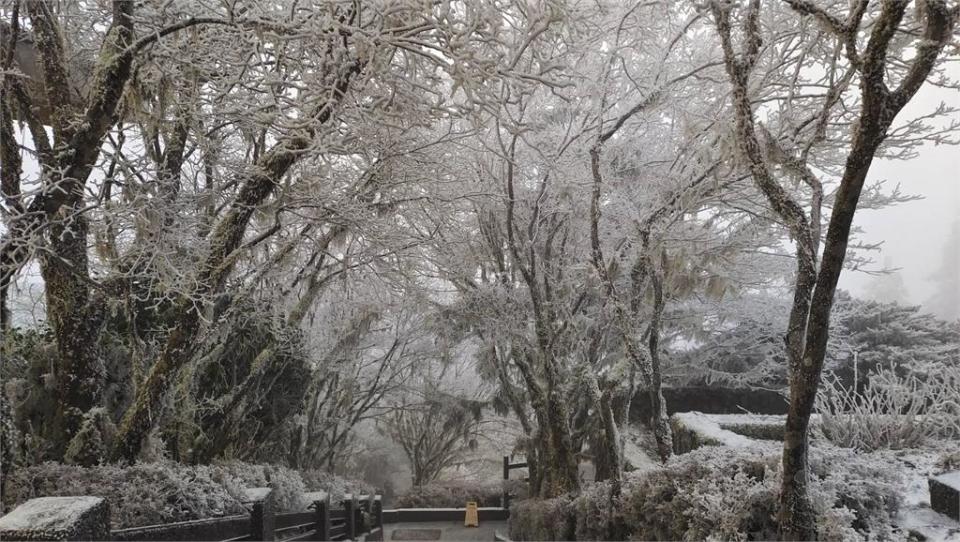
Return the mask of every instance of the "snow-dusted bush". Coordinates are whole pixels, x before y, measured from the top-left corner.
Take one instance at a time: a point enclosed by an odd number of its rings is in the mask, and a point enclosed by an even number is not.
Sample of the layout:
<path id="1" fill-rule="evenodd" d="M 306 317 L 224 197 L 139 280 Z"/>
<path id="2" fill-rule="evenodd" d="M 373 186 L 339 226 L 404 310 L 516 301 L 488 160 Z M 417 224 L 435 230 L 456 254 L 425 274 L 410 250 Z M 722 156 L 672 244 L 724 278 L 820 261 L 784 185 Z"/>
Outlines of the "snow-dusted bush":
<path id="1" fill-rule="evenodd" d="M 818 509 L 818 527 L 821 539 L 832 540 L 889 540 L 894 538 L 892 522 L 901 504 L 899 486 L 901 465 L 891 461 L 891 456 L 854 455 L 840 448 L 813 452 L 810 459 L 811 472 L 817 477 L 811 485 L 811 498 Z"/>
<path id="2" fill-rule="evenodd" d="M 621 511 L 620 498 L 612 493 L 612 484 L 608 482 L 599 482 L 586 487 L 573 501 L 570 505 L 570 511 L 573 515 L 575 540 L 616 540 L 625 539 L 626 531 Z"/>
<path id="3" fill-rule="evenodd" d="M 749 447 L 753 444 L 752 440 L 744 436 L 722 428 L 716 421 L 709 416 L 698 412 L 686 412 L 675 414 L 669 418 L 673 435 L 674 447 L 674 453 L 683 454 L 703 446 Z"/>
<path id="4" fill-rule="evenodd" d="M 551 499 L 532 499 L 520 500 L 512 502 L 510 507 L 509 538 L 513 540 L 538 541 L 547 541 L 551 540 L 560 541 L 574 540 L 576 525 L 572 505 L 573 500 L 571 496 L 566 495 Z"/>
<path id="5" fill-rule="evenodd" d="M 209 465 L 187 465 L 168 462 L 141 463 L 128 467 L 103 465 L 87 468 L 50 462 L 19 469 L 8 475 L 4 481 L 3 494 L 4 512 L 29 499 L 38 497 L 83 495 L 104 497 L 110 502 L 113 528 L 122 528 L 246 513 L 243 503 L 246 487 L 273 487 L 276 506 L 279 511 L 303 511 L 308 504 L 302 494 L 308 491 L 329 491 L 335 500 L 350 492 L 367 492 L 370 488 L 359 482 L 353 482 L 334 475 L 313 473 L 304 476 L 292 469 L 271 465 L 255 465 L 237 462 Z"/>
<path id="6" fill-rule="evenodd" d="M 776 467 L 776 456 L 769 454 L 770 450 L 747 448 L 734 450 L 727 448 L 705 447 L 670 460 L 665 468 L 654 470 L 629 479 L 624 491 L 623 502 L 624 522 L 632 537 L 642 539 L 705 539 L 709 537 L 724 539 L 741 539 L 749 535 L 753 538 L 767 539 L 775 535 L 774 515 L 778 483 L 771 474 Z"/>
<path id="7" fill-rule="evenodd" d="M 510 534 L 513 539 L 545 540 L 590 539 L 689 540 L 740 540 L 777 538 L 776 512 L 780 478 L 780 459 L 777 446 L 768 445 L 749 448 L 705 447 L 671 459 L 666 466 L 627 477 L 620 498 L 611 499 L 607 483 L 589 486 L 580 495 L 542 501 L 521 501 L 511 507 Z M 879 540 L 894 538 L 892 522 L 899 506 L 897 465 L 887 457 L 857 456 L 844 449 L 815 449 L 811 459 L 811 491 L 818 518 L 818 531 L 822 539 Z"/>
<path id="8" fill-rule="evenodd" d="M 302 496 L 308 491 L 299 472 L 285 467 L 273 465 L 262 465 L 237 462 L 224 462 L 208 467 L 224 480 L 230 480 L 244 488 L 261 487 L 269 487 L 273 489 L 273 499 L 278 510 L 305 510 L 310 503 Z"/>
<path id="9" fill-rule="evenodd" d="M 124 468 L 113 465 L 106 465 L 86 468 L 50 462 L 17 470 L 6 478 L 3 490 L 3 500 L 6 511 L 31 498 L 51 496 L 72 496 L 79 495 L 103 497 L 110 503 L 113 528 L 139 526 L 244 513 L 240 498 L 241 487 L 227 480 L 212 476 L 210 467 L 193 467 L 170 463 L 139 464 Z"/>
<path id="10" fill-rule="evenodd" d="M 785 428 L 785 417 L 780 417 L 779 423 L 761 422 L 748 422 L 738 423 L 720 424 L 721 428 L 756 440 L 763 440 L 782 441 L 784 436 Z"/>
<path id="11" fill-rule="evenodd" d="M 379 492 L 376 488 L 365 482 L 346 478 L 329 472 L 317 470 L 300 471 L 306 490 L 311 492 L 320 491 L 328 493 L 333 501 L 341 500 L 346 494 L 367 495 Z"/>
<path id="12" fill-rule="evenodd" d="M 946 452 L 938 459 L 936 466 L 937 470 L 941 473 L 960 470 L 960 451 Z"/>
<path id="13" fill-rule="evenodd" d="M 899 375 L 893 368 L 879 368 L 870 375 L 869 383 L 860 391 L 844 386 L 838 378 L 831 374 L 825 375 L 817 401 L 817 409 L 820 414 L 824 435 L 837 445 L 862 450 L 917 448 L 932 439 L 945 437 L 954 438 L 960 436 L 960 367 L 946 367 L 922 378 L 915 374 Z"/>
<path id="14" fill-rule="evenodd" d="M 464 507 L 467 501 L 475 501 L 482 507 L 491 507 L 500 506 L 503 489 L 503 485 L 465 481 L 436 481 L 420 487 L 415 487 L 398 496 L 395 503 L 396 508 L 441 508 Z M 515 485 L 511 484 L 511 489 L 516 489 Z"/>

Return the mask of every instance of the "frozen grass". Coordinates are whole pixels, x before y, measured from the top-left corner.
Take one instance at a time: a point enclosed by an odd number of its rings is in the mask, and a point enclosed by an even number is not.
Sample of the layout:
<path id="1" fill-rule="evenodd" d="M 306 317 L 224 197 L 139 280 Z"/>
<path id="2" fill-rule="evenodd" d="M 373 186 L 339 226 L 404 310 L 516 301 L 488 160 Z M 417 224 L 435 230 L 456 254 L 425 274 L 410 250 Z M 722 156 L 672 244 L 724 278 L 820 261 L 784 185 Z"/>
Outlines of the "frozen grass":
<path id="1" fill-rule="evenodd" d="M 918 448 L 937 440 L 960 437 L 960 367 L 946 367 L 933 374 L 921 378 L 914 374 L 900 375 L 893 369 L 881 368 L 870 375 L 869 384 L 861 391 L 846 387 L 833 375 L 825 374 L 817 401 L 817 409 L 821 415 L 821 425 L 824 435 L 837 445 L 860 450 L 899 449 Z"/>

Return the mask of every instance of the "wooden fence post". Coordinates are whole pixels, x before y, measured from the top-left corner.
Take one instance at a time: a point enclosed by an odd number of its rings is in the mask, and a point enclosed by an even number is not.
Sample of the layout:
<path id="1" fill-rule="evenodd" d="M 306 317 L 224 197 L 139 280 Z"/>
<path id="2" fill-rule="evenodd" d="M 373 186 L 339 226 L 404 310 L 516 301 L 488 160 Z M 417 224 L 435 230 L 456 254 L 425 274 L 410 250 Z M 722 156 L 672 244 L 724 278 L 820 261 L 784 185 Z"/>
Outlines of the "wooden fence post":
<path id="1" fill-rule="evenodd" d="M 357 532 L 356 516 L 357 508 L 357 504 L 355 498 L 351 495 L 343 501 L 343 506 L 345 511 L 346 537 L 352 540 L 356 538 Z"/>
<path id="2" fill-rule="evenodd" d="M 383 520 L 383 509 L 382 496 L 377 494 L 374 498 L 373 507 L 373 519 L 375 526 L 381 528 L 381 533 L 384 525 Z"/>
<path id="3" fill-rule="evenodd" d="M 372 493 L 368 496 L 365 506 L 366 515 L 364 516 L 365 524 L 365 528 L 366 532 L 370 532 L 375 526 L 374 510 L 374 506 L 376 495 Z"/>
<path id="4" fill-rule="evenodd" d="M 354 494 L 353 499 L 353 506 L 354 514 L 353 512 L 354 531 L 356 536 L 360 536 L 364 532 L 363 519 L 363 508 L 358 500 L 358 496 Z"/>
<path id="5" fill-rule="evenodd" d="M 503 482 L 501 504 L 502 508 L 509 508 L 508 479 L 509 481 L 509 465 L 510 457 L 504 454 L 503 459 Z"/>
<path id="6" fill-rule="evenodd" d="M 250 514 L 250 532 L 251 540 L 266 542 L 275 540 L 275 526 L 274 517 L 275 513 L 273 501 L 273 490 L 270 488 L 254 488 L 247 490 L 247 501 L 252 503 L 252 508 Z"/>
<path id="7" fill-rule="evenodd" d="M 330 539 L 330 515 L 331 501 L 328 493 L 324 500 L 315 501 L 314 504 L 316 511 L 316 540 L 321 541 L 326 541 Z"/>

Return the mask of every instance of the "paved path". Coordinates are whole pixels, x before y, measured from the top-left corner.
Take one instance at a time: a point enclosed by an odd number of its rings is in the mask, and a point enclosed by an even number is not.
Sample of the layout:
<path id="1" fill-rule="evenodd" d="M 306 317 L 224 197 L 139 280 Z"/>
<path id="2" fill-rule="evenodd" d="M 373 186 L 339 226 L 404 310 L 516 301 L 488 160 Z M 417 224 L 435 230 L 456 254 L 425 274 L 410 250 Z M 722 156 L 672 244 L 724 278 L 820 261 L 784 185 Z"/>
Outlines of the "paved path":
<path id="1" fill-rule="evenodd" d="M 413 530 L 441 530 L 439 540 L 464 541 L 483 541 L 492 542 L 494 538 L 494 533 L 498 532 L 502 535 L 506 535 L 508 531 L 506 521 L 487 521 L 481 522 L 479 527 L 464 527 L 462 522 L 424 522 L 387 524 L 383 541 L 388 542 L 395 540 L 408 539 L 411 537 L 404 537 L 402 532 L 398 533 L 396 531 Z M 394 538 L 395 532 L 401 538 Z"/>

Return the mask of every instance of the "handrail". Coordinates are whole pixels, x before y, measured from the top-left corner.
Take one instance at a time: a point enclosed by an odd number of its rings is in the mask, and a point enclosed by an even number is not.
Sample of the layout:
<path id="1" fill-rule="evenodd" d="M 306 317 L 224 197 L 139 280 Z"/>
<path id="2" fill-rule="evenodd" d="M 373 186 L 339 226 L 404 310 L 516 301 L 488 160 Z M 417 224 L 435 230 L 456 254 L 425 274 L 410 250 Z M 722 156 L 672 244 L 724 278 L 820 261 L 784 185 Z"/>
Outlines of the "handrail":
<path id="1" fill-rule="evenodd" d="M 206 540 L 217 539 L 223 542 L 236 542 L 246 540 L 276 540 L 280 541 L 357 539 L 364 536 L 371 541 L 382 536 L 383 516 L 381 495 L 368 496 L 362 501 L 352 497 L 339 501 L 335 509 L 327 494 L 313 494 L 325 498 L 310 503 L 309 510 L 298 512 L 274 513 L 270 492 L 256 494 L 263 499 L 255 502 L 249 515 L 237 515 L 121 529 L 111 531 L 111 539 L 132 541 L 145 540 Z"/>

